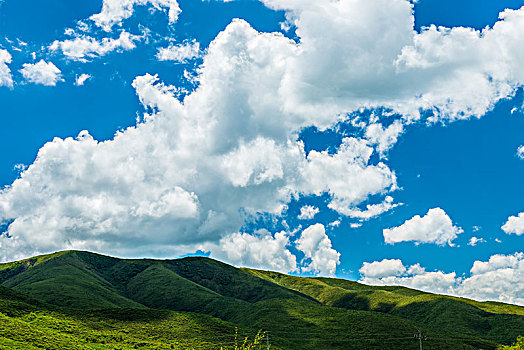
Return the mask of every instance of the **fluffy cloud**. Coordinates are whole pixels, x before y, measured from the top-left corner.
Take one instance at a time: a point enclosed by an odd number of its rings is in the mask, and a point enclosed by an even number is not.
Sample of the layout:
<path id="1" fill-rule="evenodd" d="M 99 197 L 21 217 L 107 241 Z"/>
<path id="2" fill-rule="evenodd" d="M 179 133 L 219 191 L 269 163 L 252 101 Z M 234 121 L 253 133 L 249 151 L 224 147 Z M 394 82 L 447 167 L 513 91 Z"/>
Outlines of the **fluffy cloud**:
<path id="1" fill-rule="evenodd" d="M 313 124 L 324 126 L 332 121 L 332 116 L 343 111 L 352 111 L 363 106 L 387 106 L 409 118 L 420 118 L 420 110 L 429 109 L 435 113 L 435 119 L 460 119 L 484 115 L 499 99 L 512 95 L 516 87 L 524 82 L 524 68 L 521 63 L 518 37 L 508 33 L 519 33 L 524 25 L 523 10 L 514 11 L 508 10 L 500 15 L 501 20 L 492 27 L 479 31 L 468 28 L 455 28 L 431 27 L 421 33 L 414 31 L 413 2 L 402 0 L 389 0 L 365 1 L 361 0 L 331 1 L 316 1 L 262 0 L 267 6 L 286 11 L 289 21 L 295 25 L 300 42 L 294 55 L 288 57 L 284 62 L 286 69 L 279 92 L 285 95 L 284 109 L 309 117 Z M 382 142 L 382 150 L 388 149 L 402 130 L 402 124 L 396 124 L 388 130 L 380 130 L 378 125 L 369 129 L 369 137 Z"/>
<path id="2" fill-rule="evenodd" d="M 34 64 L 27 63 L 23 64 L 23 68 L 20 71 L 25 79 L 30 82 L 37 84 L 41 84 L 47 86 L 55 86 L 58 81 L 62 81 L 61 76 L 61 71 L 51 62 L 45 62 L 44 60 L 40 60 L 40 61 Z"/>
<path id="3" fill-rule="evenodd" d="M 441 271 L 433 271 L 429 272 L 418 264 L 407 267 L 399 260 L 385 260 L 378 262 L 364 263 L 360 270 L 362 283 L 377 285 L 399 285 L 431 292 L 442 293 L 471 298 L 483 301 L 488 300 L 519 304 L 524 306 L 524 253 L 516 253 L 512 255 L 492 255 L 488 261 L 475 261 L 470 271 L 470 276 L 465 278 L 457 278 L 455 273 L 445 273 Z"/>
<path id="4" fill-rule="evenodd" d="M 340 254 L 332 248 L 331 241 L 327 235 L 323 224 L 316 224 L 310 226 L 303 231 L 299 238 L 293 242 L 290 238 L 294 236 L 295 232 L 290 233 L 283 231 L 272 234 L 266 230 L 259 230 L 253 234 L 245 233 L 235 233 L 225 236 L 217 243 L 196 245 L 199 249 L 212 252 L 210 256 L 244 266 L 269 269 L 285 272 L 295 272 L 299 271 L 319 273 L 323 275 L 334 275 L 339 261 Z M 290 251 L 291 247 L 303 253 L 305 258 L 297 264 L 297 256 Z"/>
<path id="5" fill-rule="evenodd" d="M 524 61 L 519 36 L 524 26 L 524 10 L 504 12 L 498 24 L 484 30 L 431 28 L 419 34 L 413 30 L 413 4 L 404 0 L 264 0 L 268 6 L 284 9 L 297 29 L 298 43 L 276 33 L 259 33 L 243 20 L 235 20 L 210 43 L 198 73 L 198 88 L 179 102 L 173 92 L 177 88 L 163 85 L 158 77 L 149 74 L 135 78 L 133 85 L 142 104 L 149 110 L 137 125 L 117 134 L 113 140 L 98 142 L 84 133 L 76 139 L 55 139 L 41 149 L 35 162 L 10 186 L 0 192 L 0 221 L 10 222 L 7 236 L 0 238 L 3 259 L 64 248 L 82 248 L 122 255 L 171 255 L 179 248 L 202 242 L 217 242 L 240 230 L 245 218 L 242 213 L 268 212 L 278 215 L 291 196 L 330 194 L 329 206 L 343 215 L 352 212 L 371 195 L 385 196 L 397 188 L 395 173 L 383 162 L 374 161 L 371 155 L 376 152 L 383 156 L 403 131 L 406 124 L 419 118 L 421 109 L 433 109 L 437 118 L 458 119 L 482 114 L 501 98 L 511 95 L 524 80 Z M 306 126 L 329 127 L 360 107 L 385 106 L 405 116 L 389 126 L 379 120 L 365 126 L 364 138 L 347 137 L 335 153 L 312 151 L 306 156 L 303 145 L 297 141 L 297 131 Z M 169 11 L 170 22 L 174 22 L 180 10 L 175 0 L 105 0 L 101 13 L 91 17 L 96 24 L 106 30 L 132 15 L 134 5 L 148 5 Z M 444 214 L 439 217 L 445 231 L 424 235 L 415 230 L 406 238 L 445 244 L 460 232 Z M 55 84 L 60 73 L 55 66 L 42 61 L 26 67 L 26 79 L 33 81 L 31 70 L 36 65 L 56 68 L 46 81 Z M 333 271 L 319 264 L 311 269 Z M 327 248 L 328 238 L 319 240 Z M 70 49 L 86 56 L 87 51 Z"/>
<path id="6" fill-rule="evenodd" d="M 201 54 L 200 49 L 200 44 L 195 40 L 191 41 L 186 41 L 181 44 L 177 45 L 171 45 L 166 48 L 159 48 L 158 52 L 156 56 L 160 61 L 173 61 L 179 63 L 183 63 L 194 58 L 200 57 Z"/>
<path id="7" fill-rule="evenodd" d="M 472 115 L 481 116 L 492 107 L 497 100 L 513 94 L 516 86 L 524 83 L 523 53 L 518 44 L 520 32 L 524 26 L 523 10 L 506 10 L 500 14 L 500 20 L 492 27 L 479 31 L 469 28 L 446 28 L 433 26 L 419 33 L 413 31 L 413 3 L 405 0 L 353 1 L 316 1 L 262 0 L 270 7 L 286 10 L 290 21 L 297 26 L 297 34 L 301 39 L 301 51 L 294 68 L 286 80 L 296 102 L 302 102 L 305 110 L 310 103 L 330 101 L 332 108 L 352 109 L 366 104 L 390 106 L 403 114 L 418 117 L 418 108 L 434 110 L 437 118 L 454 119 L 468 118 Z"/>
<path id="8" fill-rule="evenodd" d="M 340 254 L 335 250 L 332 247 L 331 241 L 325 232 L 325 227 L 321 224 L 316 224 L 309 227 L 303 231 L 300 237 L 296 242 L 296 248 L 304 253 L 306 259 L 311 261 L 304 267 L 302 267 L 302 271 L 308 271 L 317 272 L 323 275 L 334 275 L 337 266 L 340 262 L 339 260 Z"/>
<path id="9" fill-rule="evenodd" d="M 75 81 L 75 85 L 80 86 L 84 85 L 84 84 L 87 80 L 91 78 L 92 77 L 88 74 L 84 73 L 79 76 L 76 77 Z"/>
<path id="10" fill-rule="evenodd" d="M 295 44 L 280 34 L 257 33 L 245 21 L 236 20 L 211 43 L 200 71 L 199 88 L 180 102 L 174 94 L 176 88 L 160 83 L 158 77 L 147 74 L 136 78 L 133 83 L 140 101 L 149 111 L 136 126 L 117 133 L 113 140 L 98 142 L 84 132 L 76 138 L 56 139 L 42 147 L 35 162 L 10 186 L 0 193 L 0 217 L 5 221 L 12 221 L 8 229 L 9 235 L 1 238 L 3 259 L 68 248 L 81 248 L 125 256 L 140 255 L 168 256 L 201 242 L 217 243 L 223 238 L 237 232 L 244 222 L 244 213 L 266 212 L 278 215 L 292 196 L 329 193 L 339 208 L 348 208 L 358 204 L 372 194 L 384 193 L 396 186 L 395 174 L 383 163 L 370 164 L 370 157 L 374 150 L 367 140 L 346 138 L 336 154 L 312 151 L 306 158 L 303 144 L 297 140 L 296 131 L 304 121 L 301 116 L 283 111 L 275 95 L 284 73 L 282 63 L 295 49 Z M 318 242 L 320 250 L 307 250 L 312 261 L 309 269 L 332 274 L 336 266 L 335 253 L 327 236 Z M 262 78 L 254 84 L 253 76 Z M 331 256 L 325 261 L 322 254 Z"/>
<path id="11" fill-rule="evenodd" d="M 304 205 L 301 209 L 300 216 L 299 214 L 298 219 L 303 220 L 310 220 L 314 218 L 316 214 L 320 213 L 319 212 L 319 208 L 313 206 L 307 205 L 305 207 Z"/>
<path id="12" fill-rule="evenodd" d="M 170 24 L 176 22 L 181 11 L 177 1 L 175 0 L 104 0 L 101 12 L 90 17 L 95 23 L 98 26 L 109 32 L 114 25 L 120 25 L 124 19 L 126 19 L 132 16 L 135 6 L 140 5 L 142 6 L 149 5 L 158 10 L 167 9 Z"/>
<path id="13" fill-rule="evenodd" d="M 353 138 L 345 138 L 337 153 L 332 156 L 325 152 L 310 151 L 307 161 L 301 168 L 302 177 L 297 186 L 301 192 L 319 195 L 326 192 L 331 194 L 332 199 L 328 206 L 341 214 L 348 215 L 356 205 L 367 199 L 369 195 L 382 193 L 396 189 L 396 176 L 383 162 L 373 166 L 369 163 L 373 149 L 366 140 Z"/>
<path id="14" fill-rule="evenodd" d="M 401 260 L 395 259 L 385 260 L 369 263 L 365 262 L 359 271 L 362 276 L 360 282 L 372 285 L 399 285 L 432 292 L 440 293 L 453 294 L 456 283 L 456 273 L 451 273 L 447 274 L 441 271 L 428 272 L 418 264 L 410 266 L 404 266 Z"/>
<path id="15" fill-rule="evenodd" d="M 386 152 L 397 142 L 399 135 L 403 133 L 404 129 L 403 125 L 400 121 L 396 121 L 386 128 L 384 128 L 382 124 L 378 123 L 373 123 L 366 127 L 365 137 L 373 143 L 377 145 L 377 150 L 383 158 Z"/>
<path id="16" fill-rule="evenodd" d="M 468 245 L 473 246 L 475 246 L 480 243 L 485 243 L 486 241 L 485 239 L 476 237 L 471 237 L 470 242 L 469 240 Z"/>
<path id="17" fill-rule="evenodd" d="M 502 229 L 505 233 L 510 234 L 515 234 L 519 236 L 524 234 L 524 212 L 520 213 L 516 216 L 512 216 L 508 218 L 507 222 L 502 226 Z"/>
<path id="18" fill-rule="evenodd" d="M 517 157 L 524 160 L 524 145 L 520 146 L 519 146 L 517 150 Z"/>
<path id="19" fill-rule="evenodd" d="M 414 241 L 417 243 L 434 243 L 440 245 L 448 244 L 453 247 L 452 241 L 463 231 L 460 227 L 454 226 L 448 215 L 440 208 L 434 208 L 428 210 L 427 214 L 423 217 L 416 215 L 412 218 L 406 221 L 400 226 L 389 229 L 384 229 L 383 234 L 386 243 L 391 244 L 408 241 Z"/>
<path id="20" fill-rule="evenodd" d="M 92 37 L 84 35 L 79 36 L 73 39 L 69 39 L 61 41 L 54 41 L 49 48 L 54 51 L 60 50 L 67 57 L 74 60 L 84 61 L 88 58 L 103 56 L 115 50 L 130 50 L 135 48 L 136 46 L 135 42 L 140 40 L 140 36 L 133 35 L 127 32 L 122 31 L 117 39 L 105 38 L 99 41 Z"/>
<path id="21" fill-rule="evenodd" d="M 249 185 L 259 185 L 265 182 L 271 182 L 282 179 L 284 175 L 284 165 L 278 152 L 286 152 L 286 150 L 276 144 L 274 140 L 259 137 L 247 144 L 241 141 L 238 148 L 224 155 L 221 164 L 221 169 L 233 186 L 238 187 L 246 187 Z"/>
<path id="22" fill-rule="evenodd" d="M 492 300 L 517 304 L 524 305 L 524 253 L 516 253 L 512 255 L 494 255 L 490 257 L 489 261 L 475 261 L 471 270 L 471 276 L 461 281 L 456 289 L 457 295 L 470 296 L 479 300 Z"/>
<path id="23" fill-rule="evenodd" d="M 374 281 L 370 279 L 364 279 L 362 283 L 370 284 L 399 285 L 435 293 L 453 294 L 453 289 L 456 283 L 456 273 L 445 273 L 441 271 L 436 271 L 428 272 L 418 264 L 411 268 L 412 274 L 402 277 L 387 277 L 383 278 L 379 281 Z"/>
<path id="24" fill-rule="evenodd" d="M 383 277 L 402 275 L 407 270 L 400 259 L 384 259 L 381 261 L 375 261 L 370 263 L 364 262 L 359 272 L 367 278 L 385 278 Z"/>
<path id="25" fill-rule="evenodd" d="M 9 64 L 11 63 L 12 59 L 11 55 L 8 51 L 4 49 L 0 49 L 0 86 L 6 86 L 11 87 L 13 86 L 13 82 L 10 69 L 8 65 Z"/>
<path id="26" fill-rule="evenodd" d="M 245 233 L 235 233 L 221 239 L 219 243 L 219 249 L 213 249 L 214 252 L 213 257 L 224 258 L 230 262 L 244 266 L 260 268 L 265 268 L 283 272 L 291 272 L 297 270 L 297 266 L 296 257 L 286 247 L 290 245 L 289 236 L 286 232 L 279 232 L 273 235 L 266 231 L 262 231 L 257 234 L 253 235 Z"/>

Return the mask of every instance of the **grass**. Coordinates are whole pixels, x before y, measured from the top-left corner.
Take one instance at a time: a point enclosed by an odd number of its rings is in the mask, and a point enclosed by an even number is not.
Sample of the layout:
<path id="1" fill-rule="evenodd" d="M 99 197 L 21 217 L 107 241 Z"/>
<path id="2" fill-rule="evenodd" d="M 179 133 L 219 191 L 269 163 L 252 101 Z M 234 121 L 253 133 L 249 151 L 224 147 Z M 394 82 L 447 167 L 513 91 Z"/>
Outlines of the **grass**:
<path id="1" fill-rule="evenodd" d="M 40 303 L 11 292 L 11 298 L 0 298 L 0 349 L 134 349 L 138 348 L 151 349 L 164 349 L 219 348 L 221 344 L 234 344 L 235 325 L 206 315 L 184 312 L 177 312 L 165 310 L 123 308 L 92 310 L 66 309 Z M 242 330 L 240 334 L 254 335 L 252 331 Z"/>
<path id="2" fill-rule="evenodd" d="M 0 264 L 0 284 L 8 288 L 0 288 L 0 348 L 11 349 L 43 348 L 48 349 L 131 349 L 135 348 L 154 349 L 206 349 L 231 349 L 261 345 L 255 336 L 259 330 L 267 331 L 272 349 L 418 349 L 418 344 L 412 335 L 420 329 L 428 336 L 424 349 L 495 349 L 502 344 L 512 344 L 524 331 L 524 308 L 500 303 L 481 303 L 465 299 L 435 295 L 401 287 L 375 287 L 338 279 L 295 277 L 273 272 L 236 268 L 208 258 L 188 258 L 173 260 L 154 260 L 144 259 L 124 260 L 87 252 L 69 251 L 7 264 Z M 246 335 L 254 340 L 245 344 L 240 342 Z M 236 327 L 240 336 L 235 344 Z"/>

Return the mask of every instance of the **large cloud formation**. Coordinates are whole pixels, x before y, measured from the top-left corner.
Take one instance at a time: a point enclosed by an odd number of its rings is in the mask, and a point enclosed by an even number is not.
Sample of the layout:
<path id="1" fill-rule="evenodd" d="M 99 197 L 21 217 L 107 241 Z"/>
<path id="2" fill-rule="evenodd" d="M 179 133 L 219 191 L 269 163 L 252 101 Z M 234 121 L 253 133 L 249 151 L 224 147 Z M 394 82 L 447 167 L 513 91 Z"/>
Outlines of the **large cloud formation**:
<path id="1" fill-rule="evenodd" d="M 228 254 L 231 242 L 267 240 L 281 257 L 277 267 L 290 270 L 296 269 L 293 258 L 286 253 L 289 243 L 309 259 L 304 268 L 329 273 L 338 264 L 338 255 L 319 226 L 297 240 L 288 234 L 248 235 L 239 231 L 246 217 L 261 212 L 279 215 L 292 196 L 329 194 L 329 208 L 345 215 L 365 219 L 394 207 L 391 197 L 384 197 L 383 205 L 362 210 L 358 207 L 372 195 L 385 196 L 397 189 L 395 173 L 387 166 L 386 152 L 396 141 L 405 125 L 421 118 L 421 111 L 432 110 L 431 120 L 451 120 L 483 115 L 497 100 L 511 95 L 524 81 L 524 61 L 518 34 L 524 29 L 524 10 L 503 12 L 498 23 L 481 31 L 464 28 L 430 28 L 418 34 L 414 29 L 413 4 L 405 0 L 264 0 L 268 6 L 285 10 L 300 39 L 297 43 L 277 33 L 259 33 L 243 20 L 235 20 L 215 38 L 205 53 L 197 75 L 198 88 L 181 101 L 176 96 L 176 87 L 164 85 L 158 76 L 147 74 L 136 78 L 132 84 L 147 111 L 136 126 L 117 133 L 112 141 L 97 142 L 86 131 L 74 138 L 56 139 L 41 148 L 36 159 L 13 184 L 0 192 L 0 220 L 9 228 L 0 238 L 1 258 L 5 260 L 65 248 L 80 248 L 127 256 L 138 255 L 172 256 L 195 248 L 210 249 L 213 255 Z M 363 137 L 346 137 L 335 153 L 312 151 L 307 155 L 296 134 L 305 126 L 329 127 L 360 108 L 382 106 L 404 116 L 388 126 L 378 117 L 359 124 Z M 135 5 L 146 5 L 168 10 L 170 23 L 175 21 L 180 11 L 175 0 L 142 0 L 118 1 L 106 0 L 101 13 L 91 19 L 106 31 L 130 16 Z M 271 266 L 270 259 L 247 247 L 239 261 L 252 261 Z M 315 251 L 308 243 L 315 241 Z"/>

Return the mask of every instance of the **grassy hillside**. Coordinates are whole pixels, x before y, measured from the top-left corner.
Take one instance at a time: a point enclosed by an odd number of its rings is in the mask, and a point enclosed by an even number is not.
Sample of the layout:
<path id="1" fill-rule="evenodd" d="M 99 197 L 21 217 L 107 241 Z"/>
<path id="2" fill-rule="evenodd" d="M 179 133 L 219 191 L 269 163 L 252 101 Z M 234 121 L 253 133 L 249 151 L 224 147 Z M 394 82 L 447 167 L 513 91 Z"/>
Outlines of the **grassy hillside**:
<path id="1" fill-rule="evenodd" d="M 201 314 L 177 312 L 164 310 L 120 308 L 96 310 L 66 309 L 51 306 L 24 296 L 6 288 L 0 287 L 0 349 L 18 349 L 22 350 L 37 349 L 173 349 L 201 348 L 214 349 L 221 345 L 231 348 L 235 339 L 235 325 Z M 253 333 L 241 330 L 241 336 Z"/>
<path id="2" fill-rule="evenodd" d="M 34 339 L 32 345 L 44 348 L 64 348 L 80 345 L 94 349 L 126 347 L 161 348 L 187 348 L 190 344 L 217 348 L 218 339 L 233 339 L 235 326 L 239 327 L 242 335 L 253 335 L 260 329 L 269 331 L 272 349 L 417 349 L 418 345 L 412 335 L 420 328 L 428 337 L 424 349 L 495 349 L 498 344 L 513 343 L 517 336 L 524 333 L 524 308 L 500 303 L 483 303 L 431 294 L 400 287 L 376 287 L 335 279 L 294 277 L 272 272 L 236 268 L 211 259 L 193 257 L 174 260 L 124 260 L 86 252 L 68 251 L 0 265 L 0 285 L 11 288 L 0 288 L 0 324 L 3 328 L 0 344 L 7 348 L 23 348 L 25 342 Z M 61 341 L 59 345 L 48 346 L 46 341 Z"/>
<path id="3" fill-rule="evenodd" d="M 326 305 L 344 309 L 370 311 L 378 312 L 393 315 L 448 332 L 488 339 L 494 342 L 503 343 L 509 343 L 524 332 L 524 308 L 518 306 L 500 303 L 482 303 L 466 299 L 427 293 L 403 287 L 393 286 L 369 286 L 346 280 L 323 278 L 303 278 L 290 276 L 279 273 L 245 269 L 254 275 L 309 296 Z"/>

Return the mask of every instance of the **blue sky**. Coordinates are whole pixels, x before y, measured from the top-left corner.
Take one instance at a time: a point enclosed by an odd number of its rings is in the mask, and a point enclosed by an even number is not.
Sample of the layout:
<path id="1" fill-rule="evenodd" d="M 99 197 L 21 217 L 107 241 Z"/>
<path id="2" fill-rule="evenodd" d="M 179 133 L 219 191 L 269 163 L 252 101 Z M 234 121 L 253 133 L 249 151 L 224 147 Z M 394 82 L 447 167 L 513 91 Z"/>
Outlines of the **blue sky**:
<path id="1" fill-rule="evenodd" d="M 402 284 L 423 290 L 524 304 L 524 258 L 521 251 L 524 228 L 524 151 L 524 135 L 522 55 L 518 49 L 523 1 L 396 1 L 374 0 L 298 2 L 266 1 L 127 0 L 125 10 L 111 0 L 63 1 L 4 0 L 0 2 L 0 153 L 0 217 L 2 261 L 63 249 L 87 249 L 125 257 L 175 257 L 198 252 L 238 265 L 278 270 L 299 275 L 331 275 L 376 284 Z M 509 276 L 498 288 L 488 288 L 488 281 Z"/>

